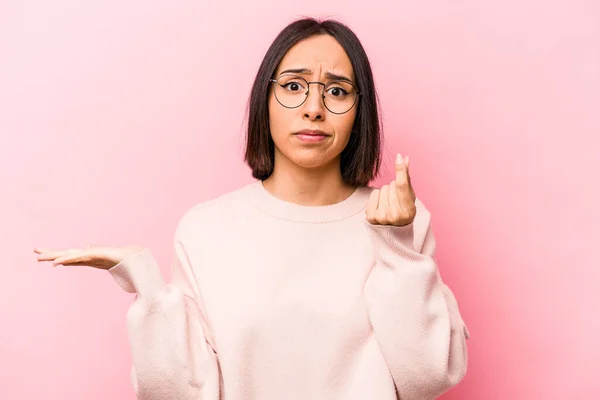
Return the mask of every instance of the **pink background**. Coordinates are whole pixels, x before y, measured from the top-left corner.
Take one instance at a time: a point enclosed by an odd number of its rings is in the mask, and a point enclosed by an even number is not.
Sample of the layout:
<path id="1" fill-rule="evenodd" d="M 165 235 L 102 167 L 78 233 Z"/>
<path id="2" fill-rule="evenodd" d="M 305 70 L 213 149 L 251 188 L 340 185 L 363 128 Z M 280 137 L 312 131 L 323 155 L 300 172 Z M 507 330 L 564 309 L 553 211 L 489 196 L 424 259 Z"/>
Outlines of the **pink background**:
<path id="1" fill-rule="evenodd" d="M 285 24 L 302 15 L 337 17 L 357 32 L 371 58 L 382 103 L 387 137 L 386 170 L 377 184 L 391 178 L 392 154 L 399 151 L 410 156 L 415 191 L 433 212 L 442 274 L 454 291 L 471 332 L 469 369 L 466 379 L 443 399 L 598 399 L 600 365 L 598 252 L 600 228 L 597 140 L 600 134 L 600 4 L 596 0 L 419 2 L 407 1 L 350 3 L 346 1 L 260 2 L 153 1 L 5 0 L 0 3 L 0 234 L 2 254 L 0 293 L 0 399 L 100 400 L 134 398 L 129 379 L 131 357 L 125 329 L 125 313 L 132 300 L 105 271 L 76 267 L 55 269 L 35 261 L 33 246 L 77 247 L 89 244 L 141 244 L 151 246 L 167 277 L 173 231 L 178 218 L 192 205 L 251 181 L 250 173 L 241 161 L 244 107 L 255 72 L 270 42 Z"/>

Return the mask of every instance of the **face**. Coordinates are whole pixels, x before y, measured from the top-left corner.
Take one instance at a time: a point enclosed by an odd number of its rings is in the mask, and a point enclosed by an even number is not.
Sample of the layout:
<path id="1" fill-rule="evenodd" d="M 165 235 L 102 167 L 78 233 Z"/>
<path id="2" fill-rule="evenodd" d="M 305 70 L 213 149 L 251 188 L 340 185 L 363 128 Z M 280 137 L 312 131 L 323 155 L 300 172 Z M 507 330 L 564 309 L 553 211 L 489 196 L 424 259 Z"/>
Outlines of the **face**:
<path id="1" fill-rule="evenodd" d="M 282 87 L 272 82 L 269 97 L 269 118 L 271 135 L 275 145 L 275 168 L 293 164 L 305 168 L 339 167 L 340 154 L 348 143 L 356 114 L 358 99 L 347 113 L 335 114 L 345 109 L 344 104 L 352 104 L 350 99 L 357 98 L 354 72 L 349 58 L 339 43 L 330 35 L 318 35 L 299 42 L 287 52 L 276 71 L 274 79 L 280 78 L 279 82 L 287 86 Z M 354 86 L 354 96 L 344 93 L 348 90 L 352 91 L 352 87 L 344 83 L 339 77 L 346 77 Z M 326 88 L 322 85 L 312 83 L 308 85 L 310 90 L 307 99 L 304 94 L 308 88 L 306 83 L 317 81 L 330 85 Z M 289 105 L 294 106 L 305 98 L 304 103 L 297 108 L 285 108 L 277 99 Z M 305 130 L 313 131 L 306 134 L 298 133 Z M 315 136 L 315 131 L 319 131 L 323 134 Z M 305 82 L 294 77 L 303 77 Z M 323 94 L 327 105 L 323 103 Z M 285 72 L 293 69 L 296 72 Z"/>

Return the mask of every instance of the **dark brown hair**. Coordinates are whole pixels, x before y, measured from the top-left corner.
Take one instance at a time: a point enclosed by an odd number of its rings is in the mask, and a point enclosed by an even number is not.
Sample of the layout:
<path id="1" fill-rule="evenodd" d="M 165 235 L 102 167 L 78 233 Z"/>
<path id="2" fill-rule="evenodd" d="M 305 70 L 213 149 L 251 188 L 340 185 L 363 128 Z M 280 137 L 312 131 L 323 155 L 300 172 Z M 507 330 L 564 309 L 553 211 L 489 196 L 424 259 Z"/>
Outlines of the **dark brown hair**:
<path id="1" fill-rule="evenodd" d="M 341 171 L 343 180 L 353 186 L 367 186 L 378 174 L 381 162 L 381 153 L 382 131 L 378 109 L 378 101 L 371 66 L 365 51 L 357 37 L 349 27 L 342 23 L 334 20 L 319 20 L 312 18 L 305 18 L 292 22 L 280 32 L 265 54 L 254 81 L 247 106 L 248 122 L 246 139 L 245 160 L 252 170 L 253 177 L 262 181 L 272 174 L 274 167 L 274 143 L 271 137 L 269 125 L 268 102 L 270 79 L 272 78 L 280 62 L 289 49 L 299 42 L 315 35 L 326 34 L 336 39 L 348 55 L 356 78 L 356 84 L 361 94 L 357 104 L 358 109 L 348 144 L 341 154 Z"/>

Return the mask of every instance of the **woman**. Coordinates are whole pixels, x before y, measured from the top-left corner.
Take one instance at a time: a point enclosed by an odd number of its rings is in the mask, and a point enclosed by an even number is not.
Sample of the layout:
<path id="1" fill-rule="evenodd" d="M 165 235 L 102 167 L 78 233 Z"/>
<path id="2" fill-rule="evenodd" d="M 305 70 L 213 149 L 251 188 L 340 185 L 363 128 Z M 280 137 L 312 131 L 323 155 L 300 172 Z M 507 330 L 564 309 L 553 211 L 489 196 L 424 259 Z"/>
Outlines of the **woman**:
<path id="1" fill-rule="evenodd" d="M 133 357 L 132 381 L 139 399 L 267 400 L 317 399 L 433 399 L 459 382 L 466 373 L 468 333 L 452 293 L 441 280 L 434 257 L 435 243 L 428 210 L 415 195 L 410 182 L 408 157 L 398 155 L 394 180 L 377 190 L 367 186 L 377 174 L 380 162 L 380 132 L 376 96 L 371 69 L 362 45 L 350 29 L 338 22 L 303 19 L 286 26 L 270 47 L 258 71 L 249 100 L 249 119 L 245 159 L 257 181 L 191 208 L 180 220 L 175 234 L 171 284 L 165 284 L 150 250 L 135 246 L 124 248 L 92 247 L 59 251 L 36 249 L 39 261 L 53 261 L 54 265 L 80 265 L 106 269 L 125 290 L 137 295 L 126 316 Z"/>

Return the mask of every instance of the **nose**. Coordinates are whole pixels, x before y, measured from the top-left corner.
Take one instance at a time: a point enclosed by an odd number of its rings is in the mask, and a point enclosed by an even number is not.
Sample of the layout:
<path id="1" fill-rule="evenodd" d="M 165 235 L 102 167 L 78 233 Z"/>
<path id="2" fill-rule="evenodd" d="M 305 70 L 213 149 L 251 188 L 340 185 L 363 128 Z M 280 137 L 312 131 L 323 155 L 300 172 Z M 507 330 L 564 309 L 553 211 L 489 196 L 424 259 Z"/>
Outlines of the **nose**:
<path id="1" fill-rule="evenodd" d="M 317 84 L 309 89 L 309 93 L 307 98 L 304 104 L 304 113 L 303 118 L 312 121 L 323 121 L 325 118 L 325 109 L 324 107 L 322 90 L 324 90 L 325 86 L 319 82 L 311 82 Z"/>

